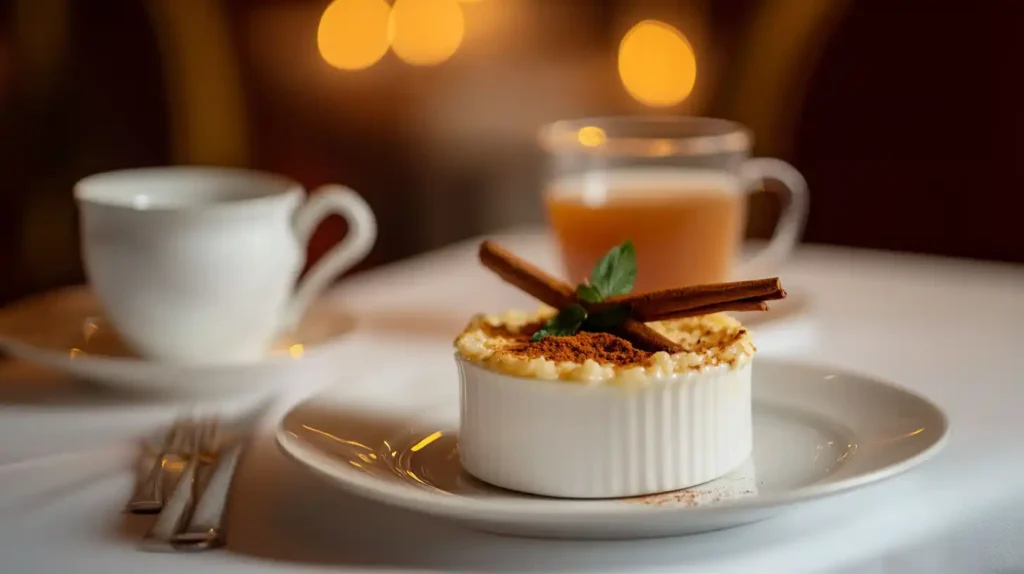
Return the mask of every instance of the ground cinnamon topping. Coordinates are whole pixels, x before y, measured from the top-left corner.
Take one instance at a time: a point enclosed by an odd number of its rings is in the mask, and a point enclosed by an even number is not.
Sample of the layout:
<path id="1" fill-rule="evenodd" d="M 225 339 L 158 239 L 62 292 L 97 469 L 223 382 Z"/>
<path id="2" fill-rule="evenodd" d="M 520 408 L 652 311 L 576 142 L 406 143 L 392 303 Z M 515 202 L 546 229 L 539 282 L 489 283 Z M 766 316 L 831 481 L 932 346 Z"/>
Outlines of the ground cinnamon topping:
<path id="1" fill-rule="evenodd" d="M 583 363 L 589 359 L 603 365 L 608 364 L 619 366 L 625 366 L 641 364 L 647 361 L 653 353 L 637 349 L 628 341 L 620 337 L 606 333 L 580 332 L 574 335 L 561 337 L 550 336 L 536 342 L 526 341 L 513 343 L 505 350 L 511 355 L 527 359 L 542 358 L 558 363 L 566 362 Z"/>

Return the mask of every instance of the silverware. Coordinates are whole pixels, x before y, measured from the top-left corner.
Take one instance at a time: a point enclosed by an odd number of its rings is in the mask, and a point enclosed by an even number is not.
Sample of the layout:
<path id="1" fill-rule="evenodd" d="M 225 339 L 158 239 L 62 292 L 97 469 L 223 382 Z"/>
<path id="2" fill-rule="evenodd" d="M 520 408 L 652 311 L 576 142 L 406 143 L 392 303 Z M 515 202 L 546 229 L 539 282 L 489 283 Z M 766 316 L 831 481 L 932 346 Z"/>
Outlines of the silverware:
<path id="1" fill-rule="evenodd" d="M 208 453 L 215 453 L 215 446 L 217 426 L 215 421 L 207 420 L 194 426 L 190 438 L 186 464 L 181 473 L 170 497 L 164 505 L 155 523 L 143 539 L 139 547 L 144 550 L 166 552 L 175 550 L 173 539 L 189 521 L 196 495 L 196 479 L 199 467 L 203 462 L 204 447 L 209 448 Z"/>
<path id="2" fill-rule="evenodd" d="M 223 546 L 226 542 L 224 526 L 226 515 L 226 508 L 232 479 L 243 449 L 243 444 L 240 442 L 228 448 L 226 453 L 222 454 L 205 488 L 196 505 L 187 527 L 172 539 L 178 549 L 201 550 Z"/>
<path id="3" fill-rule="evenodd" d="M 126 510 L 131 513 L 144 514 L 160 512 L 164 505 L 164 485 L 168 464 L 174 458 L 181 458 L 188 446 L 189 430 L 192 421 L 177 420 L 170 428 L 151 467 L 144 480 L 138 484 L 130 500 L 126 506 Z"/>

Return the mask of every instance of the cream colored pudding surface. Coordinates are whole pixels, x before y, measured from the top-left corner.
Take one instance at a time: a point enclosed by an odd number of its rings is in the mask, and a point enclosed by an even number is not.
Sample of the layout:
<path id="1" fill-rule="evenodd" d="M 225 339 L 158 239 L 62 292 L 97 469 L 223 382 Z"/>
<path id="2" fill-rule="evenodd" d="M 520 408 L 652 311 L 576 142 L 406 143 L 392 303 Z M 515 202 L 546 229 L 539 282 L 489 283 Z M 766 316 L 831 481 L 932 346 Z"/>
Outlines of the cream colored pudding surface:
<path id="1" fill-rule="evenodd" d="M 652 381 L 673 375 L 722 366 L 739 367 L 750 361 L 756 351 L 750 334 L 739 321 L 723 313 L 648 323 L 650 327 L 679 344 L 683 351 L 671 354 L 663 351 L 652 353 L 636 349 L 628 341 L 606 333 L 581 333 L 568 337 L 546 337 L 540 341 L 531 341 L 532 334 L 556 312 L 552 308 L 543 308 L 537 312 L 507 311 L 498 315 L 475 315 L 454 343 L 462 357 L 495 372 L 530 378 L 589 382 L 633 382 Z"/>

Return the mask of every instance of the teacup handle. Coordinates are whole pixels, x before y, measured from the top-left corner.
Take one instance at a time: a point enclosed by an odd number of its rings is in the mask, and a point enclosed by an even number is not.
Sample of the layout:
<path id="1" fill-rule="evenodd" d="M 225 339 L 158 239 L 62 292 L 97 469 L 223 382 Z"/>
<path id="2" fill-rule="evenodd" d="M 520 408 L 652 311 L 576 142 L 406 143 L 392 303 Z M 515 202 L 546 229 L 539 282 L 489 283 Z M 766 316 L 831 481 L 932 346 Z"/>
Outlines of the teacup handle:
<path id="1" fill-rule="evenodd" d="M 371 208 L 362 197 L 350 188 L 338 185 L 326 185 L 312 192 L 305 203 L 296 210 L 293 216 L 293 228 L 298 244 L 306 247 L 319 224 L 328 216 L 336 214 L 345 218 L 348 224 L 348 231 L 344 238 L 324 254 L 298 283 L 288 308 L 284 326 L 286 330 L 296 327 L 312 301 L 324 291 L 335 278 L 357 264 L 369 254 L 377 238 L 377 223 Z"/>
<path id="2" fill-rule="evenodd" d="M 789 256 L 802 235 L 808 214 L 809 196 L 805 179 L 799 171 L 787 162 L 772 158 L 755 158 L 745 161 L 741 167 L 741 175 L 749 193 L 756 191 L 763 180 L 772 179 L 781 182 L 786 188 L 785 194 L 787 201 L 781 213 L 773 235 L 765 247 L 741 264 L 736 272 L 737 278 L 748 278 L 773 273 Z"/>

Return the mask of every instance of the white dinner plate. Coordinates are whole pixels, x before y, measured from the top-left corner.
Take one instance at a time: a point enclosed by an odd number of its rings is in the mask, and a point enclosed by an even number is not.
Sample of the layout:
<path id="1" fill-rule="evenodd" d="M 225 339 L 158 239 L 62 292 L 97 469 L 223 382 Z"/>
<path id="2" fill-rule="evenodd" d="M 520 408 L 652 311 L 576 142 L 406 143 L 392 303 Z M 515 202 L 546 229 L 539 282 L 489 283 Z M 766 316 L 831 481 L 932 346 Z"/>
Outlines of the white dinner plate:
<path id="1" fill-rule="evenodd" d="M 245 362 L 215 362 L 190 365 L 147 360 L 136 355 L 121 339 L 103 315 L 100 305 L 90 289 L 83 285 L 53 291 L 15 303 L 0 310 L 0 349 L 12 356 L 30 363 L 43 366 L 99 385 L 125 391 L 178 396 L 206 396 L 238 394 L 272 389 L 295 379 L 332 375 L 332 371 L 345 356 L 339 352 L 349 348 L 354 322 L 351 316 L 324 301 L 315 302 L 295 332 L 283 335 L 261 360 Z"/>
<path id="2" fill-rule="evenodd" d="M 761 359 L 754 366 L 754 454 L 746 464 L 724 478 L 686 490 L 629 499 L 597 500 L 552 499 L 517 493 L 489 486 L 467 475 L 460 467 L 457 451 L 458 404 L 439 405 L 394 399 L 358 400 L 345 391 L 329 390 L 295 407 L 278 426 L 277 440 L 285 455 L 346 490 L 366 498 L 455 521 L 486 531 L 527 536 L 567 538 L 635 538 L 686 534 L 720 529 L 758 521 L 805 503 L 899 475 L 934 456 L 946 441 L 948 422 L 940 408 L 916 394 L 873 378 L 822 367 Z"/>

